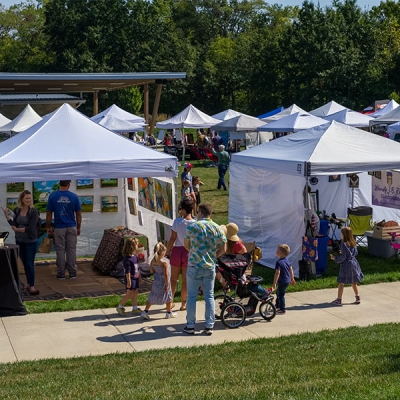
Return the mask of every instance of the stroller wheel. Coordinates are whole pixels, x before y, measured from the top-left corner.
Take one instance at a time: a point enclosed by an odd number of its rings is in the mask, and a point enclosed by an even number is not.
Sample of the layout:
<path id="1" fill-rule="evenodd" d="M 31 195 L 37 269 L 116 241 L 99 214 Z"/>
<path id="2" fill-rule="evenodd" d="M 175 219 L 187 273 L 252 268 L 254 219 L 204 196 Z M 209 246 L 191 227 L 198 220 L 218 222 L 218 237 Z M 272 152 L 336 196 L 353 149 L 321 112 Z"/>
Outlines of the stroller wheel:
<path id="1" fill-rule="evenodd" d="M 259 307 L 259 311 L 261 316 L 266 320 L 269 321 L 273 319 L 276 315 L 276 309 L 275 305 L 271 302 L 267 301 L 269 302 L 262 302 Z"/>
<path id="2" fill-rule="evenodd" d="M 214 310 L 216 319 L 221 319 L 222 308 L 228 303 L 233 301 L 233 299 L 229 296 L 222 294 L 214 296 L 215 312 Z"/>
<path id="3" fill-rule="evenodd" d="M 221 312 L 221 318 L 222 322 L 226 327 L 231 328 L 237 328 L 242 325 L 246 318 L 246 312 L 245 308 L 242 304 L 235 302 L 231 302 L 224 305 Z"/>

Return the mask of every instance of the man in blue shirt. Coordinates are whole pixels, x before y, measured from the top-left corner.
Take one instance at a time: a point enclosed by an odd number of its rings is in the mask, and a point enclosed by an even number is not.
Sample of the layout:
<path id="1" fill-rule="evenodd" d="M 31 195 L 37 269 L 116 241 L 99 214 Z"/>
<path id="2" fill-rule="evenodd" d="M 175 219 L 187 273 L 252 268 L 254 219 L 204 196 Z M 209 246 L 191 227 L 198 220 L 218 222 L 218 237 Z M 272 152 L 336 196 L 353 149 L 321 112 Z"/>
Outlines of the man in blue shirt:
<path id="1" fill-rule="evenodd" d="M 50 194 L 47 205 L 46 220 L 47 233 L 54 236 L 56 251 L 57 279 L 61 280 L 65 279 L 65 270 L 68 270 L 70 279 L 76 278 L 76 252 L 77 238 L 80 234 L 81 222 L 82 220 L 80 203 L 77 195 L 69 191 L 71 180 L 60 180 L 60 189 Z M 51 228 L 52 215 L 54 211 L 54 233 Z"/>

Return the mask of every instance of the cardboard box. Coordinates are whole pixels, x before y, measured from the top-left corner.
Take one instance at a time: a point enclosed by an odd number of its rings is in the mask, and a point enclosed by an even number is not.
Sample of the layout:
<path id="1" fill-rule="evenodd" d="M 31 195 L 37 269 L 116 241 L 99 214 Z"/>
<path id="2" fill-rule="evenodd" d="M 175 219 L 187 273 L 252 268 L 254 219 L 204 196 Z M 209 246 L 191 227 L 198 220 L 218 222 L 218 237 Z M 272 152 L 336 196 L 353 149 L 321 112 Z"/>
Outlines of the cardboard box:
<path id="1" fill-rule="evenodd" d="M 389 258 L 395 255 L 396 251 L 392 246 L 390 241 L 384 239 L 380 239 L 372 237 L 367 237 L 368 243 L 368 253 L 371 255 L 378 257 L 385 258 Z"/>
<path id="2" fill-rule="evenodd" d="M 373 229 L 373 233 L 372 237 L 380 239 L 389 240 L 393 239 L 391 233 L 395 232 L 395 233 L 400 235 L 400 226 L 383 227 L 374 225 Z"/>

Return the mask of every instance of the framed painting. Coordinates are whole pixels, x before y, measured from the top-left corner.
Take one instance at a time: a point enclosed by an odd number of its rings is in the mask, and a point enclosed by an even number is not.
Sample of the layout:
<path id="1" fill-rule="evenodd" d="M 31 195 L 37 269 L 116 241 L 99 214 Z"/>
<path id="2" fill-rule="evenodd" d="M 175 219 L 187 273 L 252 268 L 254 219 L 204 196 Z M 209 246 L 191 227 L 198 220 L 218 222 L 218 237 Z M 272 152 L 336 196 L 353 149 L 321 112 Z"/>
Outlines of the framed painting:
<path id="1" fill-rule="evenodd" d="M 165 223 L 157 220 L 156 222 L 157 238 L 158 242 L 162 242 L 165 246 L 168 244 L 169 239 L 171 235 L 171 228 L 172 226 Z"/>
<path id="2" fill-rule="evenodd" d="M 341 177 L 340 175 L 330 175 L 329 178 L 329 182 L 336 182 L 340 181 Z"/>
<path id="3" fill-rule="evenodd" d="M 155 211 L 155 203 L 154 182 L 154 178 L 138 178 L 138 202 L 140 206 L 152 211 Z"/>
<path id="4" fill-rule="evenodd" d="M 128 197 L 128 202 L 129 210 L 130 214 L 137 216 L 138 212 L 137 211 L 136 199 Z"/>
<path id="5" fill-rule="evenodd" d="M 93 202 L 94 196 L 78 196 L 79 202 L 80 200 L 81 210 L 83 212 L 93 212 Z"/>
<path id="6" fill-rule="evenodd" d="M 105 179 L 100 179 L 100 184 L 101 188 L 112 187 L 118 187 L 118 178 L 107 178 Z"/>
<path id="7" fill-rule="evenodd" d="M 80 180 L 77 180 L 76 183 L 76 188 L 77 190 L 84 189 L 93 189 L 94 187 L 94 183 L 93 179 L 84 179 Z"/>
<path id="8" fill-rule="evenodd" d="M 109 196 L 101 196 L 101 212 L 118 212 L 118 196 L 116 195 L 113 195 Z"/>
<path id="9" fill-rule="evenodd" d="M 7 185 L 7 192 L 17 192 L 19 193 L 23 191 L 24 189 L 24 182 L 13 182 L 5 184 Z"/>
<path id="10" fill-rule="evenodd" d="M 7 198 L 6 201 L 6 208 L 11 209 L 9 210 L 14 210 L 18 205 L 18 197 L 13 197 L 11 198 Z"/>
<path id="11" fill-rule="evenodd" d="M 127 182 L 128 190 L 135 191 L 136 191 L 136 185 L 135 178 L 127 178 Z"/>
<path id="12" fill-rule="evenodd" d="M 48 198 L 52 192 L 59 190 L 60 186 L 58 181 L 42 181 L 40 182 L 33 182 L 33 199 L 35 208 L 40 212 L 46 212 Z"/>
<path id="13" fill-rule="evenodd" d="M 173 217 L 172 189 L 172 185 L 171 183 L 155 179 L 154 181 L 156 208 L 157 213 L 172 219 Z"/>
<path id="14" fill-rule="evenodd" d="M 376 171 L 375 170 L 374 175 L 377 179 L 381 179 L 381 171 Z"/>

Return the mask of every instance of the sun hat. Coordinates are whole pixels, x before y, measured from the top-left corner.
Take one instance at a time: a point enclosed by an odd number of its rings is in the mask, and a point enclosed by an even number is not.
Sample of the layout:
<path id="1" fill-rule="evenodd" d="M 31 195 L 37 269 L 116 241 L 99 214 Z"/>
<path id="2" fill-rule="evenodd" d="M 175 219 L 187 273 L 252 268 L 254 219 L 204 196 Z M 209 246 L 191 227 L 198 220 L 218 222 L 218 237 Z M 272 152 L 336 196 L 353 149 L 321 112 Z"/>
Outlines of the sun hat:
<path id="1" fill-rule="evenodd" d="M 227 233 L 227 229 L 226 225 L 220 225 L 220 227 L 224 233 L 226 237 Z"/>
<path id="2" fill-rule="evenodd" d="M 226 226 L 227 232 L 226 236 L 228 240 L 236 242 L 241 240 L 239 238 L 237 235 L 237 234 L 239 230 L 238 226 L 234 223 L 230 223 Z"/>
<path id="3" fill-rule="evenodd" d="M 184 164 L 184 168 L 193 168 L 193 165 L 191 163 L 187 162 L 185 163 Z"/>

